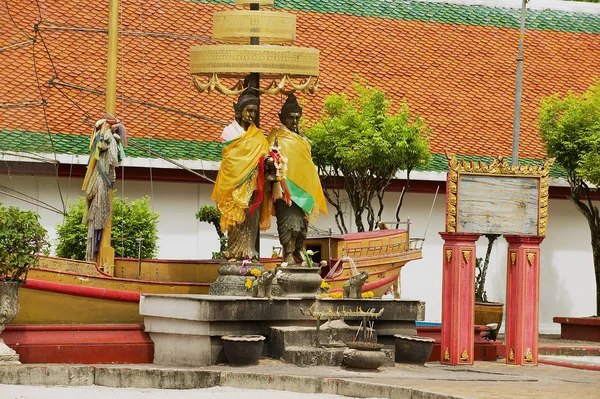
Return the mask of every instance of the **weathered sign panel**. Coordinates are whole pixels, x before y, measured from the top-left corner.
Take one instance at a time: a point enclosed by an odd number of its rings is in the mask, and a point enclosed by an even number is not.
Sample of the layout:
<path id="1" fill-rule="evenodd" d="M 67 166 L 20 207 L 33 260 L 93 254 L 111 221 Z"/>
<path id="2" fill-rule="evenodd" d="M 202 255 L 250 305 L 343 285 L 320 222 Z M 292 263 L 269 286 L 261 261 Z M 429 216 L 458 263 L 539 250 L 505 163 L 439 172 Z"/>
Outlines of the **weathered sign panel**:
<path id="1" fill-rule="evenodd" d="M 545 236 L 548 212 L 548 178 L 553 159 L 546 160 L 542 165 L 511 165 L 500 156 L 489 164 L 471 161 L 458 161 L 454 155 L 447 153 L 449 166 L 447 180 L 446 232 L 506 234 L 514 234 L 538 236 Z"/>
<path id="2" fill-rule="evenodd" d="M 516 234 L 537 235 L 539 218 L 539 178 L 531 177 L 515 177 L 462 174 L 458 180 L 457 205 L 458 212 L 457 219 L 457 232 L 501 234 Z"/>

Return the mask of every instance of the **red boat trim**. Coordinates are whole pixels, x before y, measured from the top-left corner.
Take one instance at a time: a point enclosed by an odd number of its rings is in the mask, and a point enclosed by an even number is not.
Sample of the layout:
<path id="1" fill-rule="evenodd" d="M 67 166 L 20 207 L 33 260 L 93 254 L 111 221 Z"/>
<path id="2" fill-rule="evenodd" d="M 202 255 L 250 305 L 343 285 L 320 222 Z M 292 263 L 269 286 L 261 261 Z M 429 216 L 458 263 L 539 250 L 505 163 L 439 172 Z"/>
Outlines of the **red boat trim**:
<path id="1" fill-rule="evenodd" d="M 397 280 L 398 276 L 397 274 L 392 276 L 391 276 L 384 279 L 378 280 L 374 282 L 365 284 L 362 287 L 362 291 L 364 292 L 373 290 Z M 334 289 L 329 292 L 342 292 L 344 288 L 339 288 L 341 289 Z"/>
<path id="2" fill-rule="evenodd" d="M 388 269 L 376 271 L 369 273 L 369 276 L 371 276 L 382 273 L 386 273 L 390 271 L 393 271 L 397 269 L 399 269 L 404 266 L 396 266 Z M 329 282 L 336 281 L 334 282 L 340 281 L 344 281 L 349 279 L 351 277 L 342 277 L 344 278 L 340 278 L 326 279 L 325 281 Z"/>
<path id="3" fill-rule="evenodd" d="M 84 297 L 124 302 L 139 303 L 141 293 L 125 291 L 100 288 L 78 286 L 70 284 L 66 284 L 33 279 L 27 279 L 27 282 L 21 286 L 25 288 L 37 290 Z"/>
<path id="4" fill-rule="evenodd" d="M 68 271 L 61 271 L 53 269 L 44 268 L 40 267 L 31 268 L 31 270 L 37 270 L 59 274 L 78 276 L 82 277 L 100 279 L 116 281 L 123 282 L 132 282 L 148 284 L 164 285 L 177 286 L 210 286 L 210 283 L 181 282 L 155 281 L 150 280 L 132 279 L 128 279 L 109 276 L 104 273 L 100 276 L 96 275 L 92 275 Z"/>
<path id="5" fill-rule="evenodd" d="M 367 261 L 392 258 L 398 258 L 398 261 L 404 260 L 409 255 L 420 252 L 422 253 L 422 250 L 410 250 L 406 251 L 394 253 L 378 255 L 374 256 L 369 256 L 353 258 L 352 259 L 354 262 Z M 345 260 L 342 260 L 342 264 L 349 264 L 349 261 Z M 332 259 L 332 263 L 335 264 L 339 258 L 334 258 L 336 259 Z M 367 267 L 370 265 L 364 265 L 360 266 L 357 266 L 358 268 L 363 267 Z M 415 258 L 410 260 L 416 260 Z"/>
<path id="6" fill-rule="evenodd" d="M 396 235 L 399 233 L 404 233 L 408 231 L 405 229 L 386 229 L 384 230 L 377 230 L 362 232 L 353 233 L 338 235 L 333 235 L 330 237 L 334 239 L 345 240 L 360 240 L 368 238 L 372 238 L 383 237 L 391 235 Z M 328 237 L 319 237 L 322 238 L 330 238 Z"/>

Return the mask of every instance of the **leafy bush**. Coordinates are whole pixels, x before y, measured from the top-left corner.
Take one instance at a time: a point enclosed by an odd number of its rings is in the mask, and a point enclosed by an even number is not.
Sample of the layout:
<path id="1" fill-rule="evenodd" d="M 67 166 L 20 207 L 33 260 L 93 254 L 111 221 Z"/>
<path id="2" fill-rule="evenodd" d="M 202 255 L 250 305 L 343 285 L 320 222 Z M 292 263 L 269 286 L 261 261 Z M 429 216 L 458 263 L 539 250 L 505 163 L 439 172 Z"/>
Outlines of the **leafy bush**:
<path id="1" fill-rule="evenodd" d="M 159 215 L 151 209 L 149 202 L 150 198 L 146 196 L 128 203 L 126 198 L 113 196 L 112 235 L 113 240 L 112 246 L 115 250 L 115 256 L 133 258 L 139 258 L 139 239 L 141 234 L 142 242 L 141 257 L 145 259 L 151 259 L 156 257 L 158 250 L 158 223 Z M 83 260 L 86 254 L 86 240 L 88 228 L 82 221 L 85 205 L 85 197 L 79 197 L 69 208 L 62 224 L 57 226 L 57 234 L 59 243 L 56 249 L 56 253 L 60 257 Z"/>
<path id="2" fill-rule="evenodd" d="M 16 281 L 25 282 L 29 268 L 37 266 L 40 253 L 48 253 L 47 231 L 43 228 L 39 222 L 39 215 L 31 211 L 22 211 L 15 207 L 6 208 L 0 202 L 0 281 Z"/>
<path id="3" fill-rule="evenodd" d="M 212 253 L 212 258 L 217 259 L 224 258 L 224 252 L 227 248 L 227 238 L 220 228 L 220 224 L 221 212 L 217 210 L 214 206 L 210 205 L 205 205 L 200 208 L 196 215 L 196 217 L 199 221 L 209 223 L 213 225 L 219 237 L 220 251 Z"/>

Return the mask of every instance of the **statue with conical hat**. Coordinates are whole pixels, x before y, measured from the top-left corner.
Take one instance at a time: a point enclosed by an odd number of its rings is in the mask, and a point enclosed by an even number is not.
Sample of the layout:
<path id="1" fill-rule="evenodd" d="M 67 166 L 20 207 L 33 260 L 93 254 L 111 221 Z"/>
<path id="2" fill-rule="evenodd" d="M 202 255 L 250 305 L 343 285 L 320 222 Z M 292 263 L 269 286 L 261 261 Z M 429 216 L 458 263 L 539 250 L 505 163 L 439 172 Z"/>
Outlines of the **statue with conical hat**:
<path id="1" fill-rule="evenodd" d="M 319 212 L 327 215 L 327 208 L 326 203 L 317 169 L 312 160 L 310 144 L 306 137 L 299 132 L 299 122 L 302 115 L 302 110 L 294 94 L 290 94 L 281 109 L 279 116 L 282 126 L 273 129 L 267 139 L 270 147 L 270 156 L 269 163 L 275 164 L 275 172 L 270 185 L 269 200 L 264 203 L 276 216 L 279 239 L 283 249 L 284 261 L 290 264 L 302 263 L 304 259 L 303 250 L 309 224 L 314 222 L 319 216 Z"/>
<path id="2" fill-rule="evenodd" d="M 222 159 L 216 182 L 211 197 L 221 214 L 220 222 L 222 231 L 227 233 L 228 244 L 225 256 L 230 260 L 259 259 L 259 253 L 257 247 L 261 210 L 260 209 L 264 193 L 264 157 L 269 153 L 269 148 L 266 138 L 260 129 L 255 126 L 255 121 L 258 115 L 259 103 L 259 96 L 255 89 L 249 88 L 239 96 L 237 104 L 233 103 L 235 114 L 235 120 L 224 129 L 221 138 L 226 143 L 222 151 Z"/>

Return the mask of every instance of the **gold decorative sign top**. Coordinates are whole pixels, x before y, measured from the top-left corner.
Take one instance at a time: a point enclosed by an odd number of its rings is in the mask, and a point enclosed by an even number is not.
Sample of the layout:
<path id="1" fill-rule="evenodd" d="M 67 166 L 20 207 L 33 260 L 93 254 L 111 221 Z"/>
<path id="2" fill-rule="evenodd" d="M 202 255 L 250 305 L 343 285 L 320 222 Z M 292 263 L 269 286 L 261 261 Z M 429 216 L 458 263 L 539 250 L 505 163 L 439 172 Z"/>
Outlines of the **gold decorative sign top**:
<path id="1" fill-rule="evenodd" d="M 541 165 L 511 165 L 502 157 L 495 158 L 490 164 L 479 161 L 458 161 L 455 155 L 447 152 L 448 163 L 447 188 L 446 232 L 452 232 L 506 234 L 519 234 L 545 236 L 548 212 L 548 181 L 550 168 L 555 159 L 548 159 Z"/>

